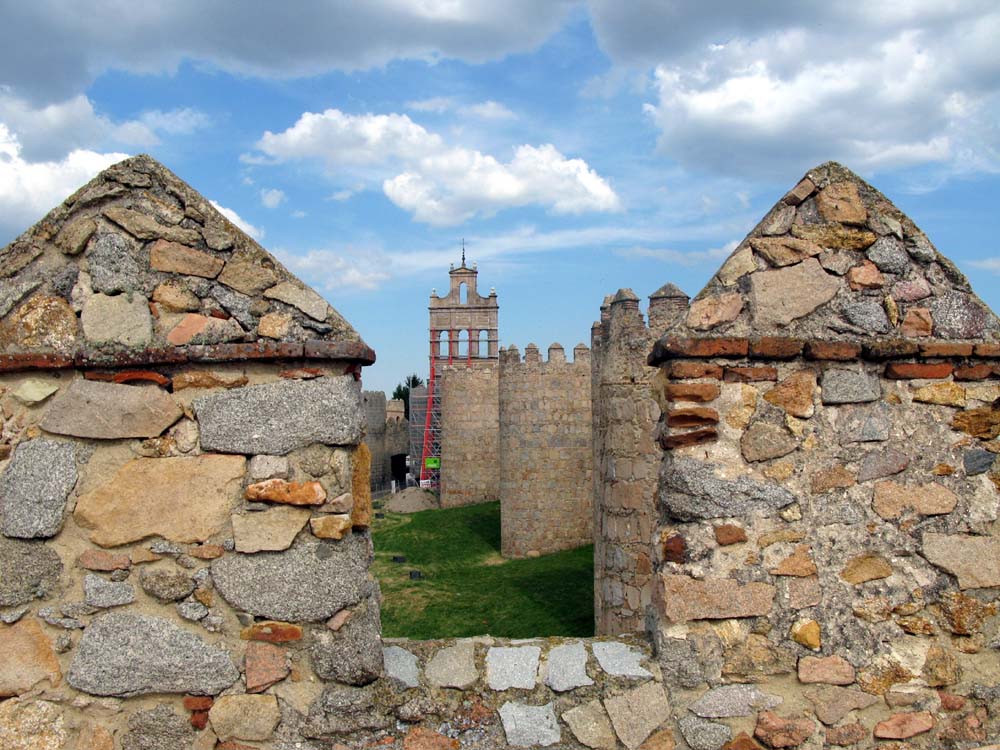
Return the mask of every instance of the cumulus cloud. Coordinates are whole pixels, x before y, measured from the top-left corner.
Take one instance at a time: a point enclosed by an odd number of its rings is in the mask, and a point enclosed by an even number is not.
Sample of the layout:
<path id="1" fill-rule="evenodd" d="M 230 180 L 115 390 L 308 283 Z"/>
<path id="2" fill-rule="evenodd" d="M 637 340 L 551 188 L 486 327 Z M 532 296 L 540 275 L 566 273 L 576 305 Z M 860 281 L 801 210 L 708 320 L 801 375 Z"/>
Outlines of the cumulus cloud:
<path id="1" fill-rule="evenodd" d="M 248 235 L 259 242 L 264 238 L 265 234 L 264 229 L 258 227 L 245 220 L 234 210 L 223 206 L 213 200 L 210 200 L 211 205 L 232 223 L 242 230 Z"/>
<path id="2" fill-rule="evenodd" d="M 36 222 L 78 188 L 108 166 L 130 156 L 124 153 L 102 153 L 81 149 L 72 150 L 65 158 L 55 161 L 32 162 L 24 159 L 18 137 L 0 122 L 0 246 Z"/>
<path id="3" fill-rule="evenodd" d="M 374 290 L 391 277 L 393 259 L 387 254 L 371 248 L 361 250 L 350 248 L 340 250 L 326 249 L 315 249 L 302 254 L 295 254 L 279 249 L 274 252 L 280 261 L 294 273 L 314 285 L 326 291 L 334 291 L 344 288 Z"/>
<path id="4" fill-rule="evenodd" d="M 14 95 L 7 89 L 0 87 L 0 122 L 7 126 L 9 131 L 17 136 L 23 158 L 30 161 L 59 160 L 74 150 L 125 147 L 146 148 L 160 143 L 159 134 L 184 135 L 207 126 L 210 121 L 205 114 L 190 108 L 167 111 L 151 110 L 142 113 L 134 119 L 116 122 L 96 111 L 88 97 L 80 94 L 66 100 L 35 107 L 28 100 Z"/>
<path id="5" fill-rule="evenodd" d="M 261 189 L 260 194 L 261 202 L 266 208 L 273 209 L 277 208 L 280 204 L 286 200 L 286 196 L 284 192 L 279 189 Z"/>
<path id="6" fill-rule="evenodd" d="M 373 175 L 382 175 L 382 188 L 387 197 L 417 220 L 436 225 L 452 225 L 479 215 L 490 215 L 504 208 L 537 204 L 559 214 L 618 211 L 620 201 L 610 185 L 581 159 L 566 158 L 552 144 L 518 146 L 508 163 L 474 149 L 447 145 L 439 135 L 432 133 L 403 114 L 373 115 L 351 115 L 331 108 L 322 113 L 304 113 L 294 125 L 281 133 L 266 132 L 256 145 L 266 159 L 276 162 L 295 160 L 323 160 L 331 172 L 361 168 Z M 404 171 L 393 175 L 401 165 Z"/>
<path id="7" fill-rule="evenodd" d="M 1000 117 L 1000 62 L 994 43 L 1000 35 L 1000 13 L 995 4 L 978 0 L 962 3 L 907 2 L 903 3 L 750 4 L 721 0 L 692 3 L 590 1 L 591 15 L 598 40 L 618 66 L 653 69 L 652 86 L 655 97 L 645 108 L 661 132 L 660 150 L 688 167 L 768 177 L 835 158 L 863 171 L 884 171 L 919 165 L 936 165 L 951 171 L 1000 171 L 1000 138 L 994 125 Z"/>
<path id="8" fill-rule="evenodd" d="M 414 3 L 397 0 L 305 0 L 291 13 L 284 4 L 261 2 L 181 0 L 156 4 L 99 0 L 78 7 L 59 0 L 5 3 L 0 40 L 0 83 L 10 84 L 18 94 L 46 103 L 70 97 L 81 91 L 99 74 L 112 68 L 142 73 L 171 72 L 185 59 L 202 60 L 229 72 L 282 78 L 318 74 L 332 69 L 355 70 L 377 67 L 395 59 L 436 60 L 449 57 L 479 63 L 537 47 L 560 26 L 568 10 L 577 4 L 571 0 L 509 0 L 501 5 L 491 0 L 423 0 Z"/>

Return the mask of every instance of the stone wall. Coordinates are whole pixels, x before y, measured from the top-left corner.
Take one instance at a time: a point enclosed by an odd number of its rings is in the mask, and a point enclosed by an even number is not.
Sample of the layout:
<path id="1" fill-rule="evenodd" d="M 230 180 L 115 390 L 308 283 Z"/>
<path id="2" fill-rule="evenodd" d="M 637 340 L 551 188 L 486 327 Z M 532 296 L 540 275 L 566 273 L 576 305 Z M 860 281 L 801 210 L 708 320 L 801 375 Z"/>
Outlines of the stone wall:
<path id="1" fill-rule="evenodd" d="M 645 611 L 651 600 L 652 569 L 650 541 L 655 523 L 655 499 L 661 452 L 652 435 L 660 413 L 649 386 L 656 369 L 646 364 L 646 356 L 656 338 L 686 312 L 687 296 L 669 284 L 650 296 L 650 316 L 654 329 L 646 327 L 637 297 L 629 290 L 620 290 L 603 305 L 601 320 L 592 328 L 592 359 L 594 482 L 593 512 L 595 633 L 606 634 L 641 631 L 645 629 Z"/>
<path id="2" fill-rule="evenodd" d="M 301 368 L 302 362 L 189 364 L 138 371 L 71 370 L 0 375 L 5 431 L 14 446 L 0 476 L 0 678 L 0 715 L 0 748 L 212 748 L 216 739 L 300 742 L 309 711 L 298 701 L 305 685 L 365 685 L 381 674 L 378 585 L 368 573 L 371 554 L 367 451 L 360 444 L 363 421 L 359 387 L 348 363 L 310 361 L 310 380 L 279 377 L 279 370 Z"/>
<path id="3" fill-rule="evenodd" d="M 383 391 L 364 391 L 362 395 L 366 424 L 364 442 L 368 447 L 372 457 L 371 476 L 371 490 L 382 491 L 390 487 L 392 479 L 392 455 L 407 454 L 409 450 L 409 424 L 403 417 L 402 401 L 387 401 Z M 392 417 L 390 417 L 388 407 L 389 403 L 394 405 Z"/>
<path id="4" fill-rule="evenodd" d="M 593 460 L 590 393 L 591 381 L 590 350 L 580 343 L 574 350 L 574 362 L 568 363 L 562 346 L 554 344 L 549 348 L 547 361 L 542 361 L 538 348 L 528 344 L 523 363 L 518 350 L 512 346 L 501 354 L 499 386 L 501 539 L 502 555 L 509 557 L 544 554 L 588 544 L 592 541 Z"/>
<path id="5" fill-rule="evenodd" d="M 997 318 L 974 296 L 966 280 L 884 196 L 839 165 L 825 165 L 809 173 L 758 226 L 691 305 L 687 318 L 656 343 L 650 362 L 661 367 L 653 383 L 662 411 L 658 440 L 664 449 L 655 537 L 656 584 L 649 625 L 670 697 L 673 725 L 690 746 L 718 748 L 742 731 L 769 747 L 977 748 L 1000 737 L 1000 536 L 998 532 L 1000 427 Z M 748 735 L 726 747 L 757 747 Z"/>
<path id="6" fill-rule="evenodd" d="M 464 365 L 440 366 L 436 388 L 440 388 L 441 408 L 441 507 L 454 507 L 496 501 L 499 496 L 500 475 L 499 462 L 498 368 L 494 366 L 468 367 Z"/>

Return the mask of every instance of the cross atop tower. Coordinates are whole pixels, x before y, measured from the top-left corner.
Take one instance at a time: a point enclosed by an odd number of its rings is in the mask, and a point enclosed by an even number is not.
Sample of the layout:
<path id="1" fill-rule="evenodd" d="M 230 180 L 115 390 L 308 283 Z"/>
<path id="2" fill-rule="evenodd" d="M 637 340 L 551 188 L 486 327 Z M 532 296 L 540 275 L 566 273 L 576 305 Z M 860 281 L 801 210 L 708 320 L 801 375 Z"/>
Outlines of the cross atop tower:
<path id="1" fill-rule="evenodd" d="M 465 250 L 465 245 L 464 238 L 462 238 L 462 248 L 461 267 L 465 267 L 466 263 Z"/>

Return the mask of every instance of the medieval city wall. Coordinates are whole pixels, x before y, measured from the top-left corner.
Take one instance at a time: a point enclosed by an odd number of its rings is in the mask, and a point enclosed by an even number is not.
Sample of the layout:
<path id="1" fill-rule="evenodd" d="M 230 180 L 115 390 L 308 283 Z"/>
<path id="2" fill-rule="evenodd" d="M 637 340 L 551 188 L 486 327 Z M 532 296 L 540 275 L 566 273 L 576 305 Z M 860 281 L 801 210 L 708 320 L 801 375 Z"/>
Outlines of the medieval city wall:
<path id="1" fill-rule="evenodd" d="M 371 487 L 374 492 L 386 490 L 391 486 L 392 476 L 392 456 L 409 453 L 409 424 L 403 417 L 403 406 L 401 401 L 387 401 L 383 391 L 363 391 L 362 396 L 366 424 L 364 440 L 372 455 L 371 479 Z"/>
<path id="2" fill-rule="evenodd" d="M 645 630 L 645 610 L 650 603 L 652 590 L 651 535 L 656 522 L 655 499 L 661 452 L 653 437 L 660 411 L 649 386 L 656 369 L 646 364 L 646 356 L 657 336 L 686 312 L 687 298 L 678 289 L 669 296 L 661 289 L 650 298 L 649 314 L 654 328 L 647 327 L 636 296 L 629 290 L 620 290 L 602 306 L 602 320 L 592 328 L 593 449 L 594 609 L 596 634 L 613 634 Z"/>
<path id="3" fill-rule="evenodd" d="M 441 408 L 441 492 L 441 507 L 455 507 L 496 501 L 499 497 L 500 475 L 500 443 L 499 432 L 498 369 L 495 365 L 471 367 L 460 364 L 439 368 L 436 387 L 440 388 Z"/>
<path id="4" fill-rule="evenodd" d="M 1000 528 L 998 369 L 1000 322 L 975 296 L 966 280 L 886 198 L 840 166 L 830 164 L 813 171 L 768 215 L 691 305 L 686 321 L 657 342 L 650 360 L 661 368 L 653 383 L 662 411 L 658 439 L 664 451 L 654 540 L 656 580 L 649 622 L 679 735 L 693 746 L 760 742 L 769 747 L 978 748 L 1000 737 Z"/>
<path id="5" fill-rule="evenodd" d="M 531 554 L 544 554 L 592 543 L 592 463 L 590 350 L 581 344 L 574 349 L 574 362 L 568 362 L 561 346 L 554 344 L 549 348 L 547 361 L 543 361 L 536 346 L 528 345 L 523 363 L 515 346 L 501 353 L 499 385 L 501 540 L 502 555 L 509 557 L 521 557 Z"/>

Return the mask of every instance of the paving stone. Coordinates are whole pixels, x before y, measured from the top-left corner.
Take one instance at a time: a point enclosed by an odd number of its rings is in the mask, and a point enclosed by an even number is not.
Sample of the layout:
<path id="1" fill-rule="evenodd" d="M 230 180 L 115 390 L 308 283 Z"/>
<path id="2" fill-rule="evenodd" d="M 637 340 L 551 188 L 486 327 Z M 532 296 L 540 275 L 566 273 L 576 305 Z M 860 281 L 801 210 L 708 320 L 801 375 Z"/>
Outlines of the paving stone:
<path id="1" fill-rule="evenodd" d="M 67 750 L 68 733 L 62 711 L 55 703 L 40 700 L 22 701 L 14 699 L 0 703 L 0 747 L 4 750 Z"/>
<path id="2" fill-rule="evenodd" d="M 637 679 L 649 678 L 653 675 L 639 664 L 645 658 L 643 653 L 623 643 L 615 641 L 604 642 L 598 641 L 591 644 L 592 651 L 601 668 L 609 675 Z"/>
<path id="3" fill-rule="evenodd" d="M 201 449 L 233 453 L 284 455 L 295 449 L 318 443 L 333 445 L 356 445 L 361 441 L 364 419 L 360 395 L 360 385 L 350 375 L 339 377 L 326 377 L 305 381 L 287 381 L 251 386 L 198 398 L 194 402 L 201 432 Z"/>
<path id="4" fill-rule="evenodd" d="M 671 464 L 671 470 L 667 472 L 660 499 L 664 510 L 672 517 L 681 521 L 744 516 L 754 512 L 771 512 L 796 502 L 795 496 L 780 485 L 759 482 L 743 475 L 734 479 L 721 479 L 714 475 L 718 467 L 712 464 L 692 459 L 675 457 Z"/>
<path id="5" fill-rule="evenodd" d="M 14 451 L 13 456 L 0 477 L 0 529 L 5 536 L 20 538 L 47 538 L 56 535 L 62 527 L 67 499 L 77 480 L 74 443 L 40 439 L 20 443 Z"/>
<path id="6" fill-rule="evenodd" d="M 246 553 L 265 551 L 279 551 L 287 549 L 293 542 L 297 534 L 302 530 L 309 519 L 311 512 L 299 508 L 279 506 L 260 512 L 231 516 L 236 551 Z"/>
<path id="7" fill-rule="evenodd" d="M 573 643 L 563 644 L 553 647 L 547 655 L 547 670 L 544 683 L 557 692 L 562 692 L 595 684 L 588 676 L 586 671 L 587 655 L 583 642 L 579 641 Z"/>
<path id="8" fill-rule="evenodd" d="M 237 500 L 246 462 L 241 456 L 200 455 L 192 457 L 160 458 L 138 458 L 124 465 L 105 483 L 79 497 L 74 513 L 75 520 L 82 527 L 91 530 L 90 539 L 101 546 L 111 547 L 136 541 L 155 535 L 180 543 L 204 542 L 223 528 L 229 520 L 231 509 Z"/>
<path id="9" fill-rule="evenodd" d="M 140 291 L 144 288 L 147 274 L 137 259 L 138 251 L 132 241 L 119 232 L 97 234 L 91 239 L 86 252 L 92 289 L 96 292 L 107 294 Z"/>
<path id="10" fill-rule="evenodd" d="M 136 386 L 81 379 L 73 380 L 68 388 L 54 398 L 40 424 L 48 432 L 76 437 L 103 439 L 142 438 L 157 437 L 183 415 L 181 408 L 168 393 L 157 387 Z"/>
<path id="11" fill-rule="evenodd" d="M 122 740 L 122 750 L 177 750 L 181 748 L 191 748 L 191 744 L 196 736 L 194 729 L 187 717 L 177 714 L 169 704 L 161 703 L 151 709 L 137 711 L 128 718 L 128 731 Z"/>
<path id="12" fill-rule="evenodd" d="M 34 378 L 22 380 L 18 385 L 11 393 L 14 398 L 23 404 L 30 406 L 42 402 L 50 396 L 58 391 L 58 386 L 54 383 L 50 381 Z"/>
<path id="13" fill-rule="evenodd" d="M 658 579 L 657 604 L 665 618 L 673 622 L 701 619 L 725 619 L 743 617 L 765 616 L 770 613 L 776 591 L 775 587 L 767 583 L 753 582 L 742 585 L 732 579 L 710 579 L 698 580 L 688 576 L 661 574 Z"/>
<path id="14" fill-rule="evenodd" d="M 854 689 L 829 685 L 805 691 L 805 696 L 813 705 L 816 715 L 824 724 L 831 725 L 838 724 L 851 710 L 861 710 L 879 702 L 879 697 Z"/>
<path id="15" fill-rule="evenodd" d="M 670 718 L 671 711 L 662 685 L 654 681 L 650 681 L 639 687 L 630 690 L 623 694 L 605 699 L 604 704 L 617 735 L 629 750 L 639 747 L 653 731 Z"/>
<path id="16" fill-rule="evenodd" d="M 753 311 L 753 325 L 760 329 L 776 326 L 786 326 L 794 320 L 808 315 L 822 305 L 833 299 L 840 287 L 839 279 L 826 273 L 815 258 L 808 258 L 798 264 L 778 269 L 753 273 L 750 278 L 751 286 L 751 303 Z"/>
<path id="17" fill-rule="evenodd" d="M 129 604 L 135 600 L 134 588 L 129 583 L 110 581 L 95 574 L 87 574 L 84 579 L 84 592 L 86 604 L 92 607 L 109 608 Z"/>
<path id="18" fill-rule="evenodd" d="M 460 641 L 452 646 L 441 649 L 431 658 L 425 669 L 425 677 L 433 687 L 451 687 L 461 689 L 466 689 L 472 686 L 477 680 L 479 676 L 474 663 L 474 641 Z"/>
<path id="19" fill-rule="evenodd" d="M 936 566 L 956 576 L 960 589 L 1000 587 L 1000 537 L 934 533 L 928 532 L 923 534 L 922 553 L 927 560 Z"/>
<path id="20" fill-rule="evenodd" d="M 534 689 L 541 650 L 538 646 L 521 646 L 519 647 L 492 647 L 488 650 L 486 660 L 486 673 L 487 681 L 491 689 L 501 691 L 513 688 Z"/>
<path id="21" fill-rule="evenodd" d="M 325 629 L 315 632 L 315 640 L 310 652 L 314 671 L 322 679 L 359 686 L 369 684 L 379 677 L 383 670 L 383 658 L 381 636 L 379 594 L 377 589 L 366 601 L 354 609 L 350 618 L 335 632 Z"/>
<path id="22" fill-rule="evenodd" d="M 732 731 L 728 726 L 691 715 L 686 715 L 677 722 L 682 735 L 692 750 L 718 750 L 732 738 Z"/>
<path id="23" fill-rule="evenodd" d="M 12 607 L 30 603 L 33 599 L 46 597 L 58 584 L 63 568 L 59 555 L 42 542 L 32 542 L 10 539 L 0 536 L 0 607 Z"/>
<path id="24" fill-rule="evenodd" d="M 270 739 L 280 720 L 280 712 L 276 697 L 272 695 L 226 695 L 217 699 L 210 710 L 209 715 L 213 730 L 220 740 L 237 739 L 256 741 L 264 741 Z"/>
<path id="25" fill-rule="evenodd" d="M 384 671 L 386 677 L 392 680 L 399 686 L 405 688 L 414 688 L 419 687 L 420 683 L 419 679 L 420 673 L 417 657 L 411 652 L 401 647 L 393 645 L 383 648 Z"/>
<path id="26" fill-rule="evenodd" d="M 754 685 L 734 684 L 712 688 L 687 708 L 692 712 L 703 718 L 725 718 L 741 716 L 750 716 L 761 710 L 774 708 L 783 702 L 781 697 L 763 692 Z"/>
<path id="27" fill-rule="evenodd" d="M 83 307 L 81 321 L 84 335 L 88 343 L 99 346 L 106 345 L 115 345 L 127 347 L 146 347 L 152 339 L 152 320 L 147 299 L 139 294 L 123 294 L 112 296 L 97 293 L 88 298 Z"/>
<path id="28" fill-rule="evenodd" d="M 839 441 L 841 445 L 863 442 L 883 442 L 889 440 L 892 423 L 890 405 L 881 402 L 871 404 L 853 405 L 844 406 L 840 417 L 842 421 L 839 431 Z"/>
<path id="29" fill-rule="evenodd" d="M 314 291 L 297 283 L 284 281 L 264 291 L 264 298 L 275 299 L 295 307 L 310 317 L 318 321 L 325 321 L 331 309 L 327 302 Z"/>
<path id="30" fill-rule="evenodd" d="M 600 701 L 596 699 L 585 704 L 577 706 L 563 713 L 562 718 L 580 743 L 595 750 L 614 750 L 617 746 L 617 740 L 608 717 Z"/>
<path id="31" fill-rule="evenodd" d="M 499 711 L 508 745 L 516 747 L 547 746 L 560 742 L 561 732 L 551 703 L 540 706 L 532 706 L 511 701 L 504 704 Z"/>
<path id="32" fill-rule="evenodd" d="M 66 681 L 75 689 L 95 695 L 127 697 L 151 693 L 186 693 L 196 695 L 215 695 L 233 684 L 240 675 L 225 650 L 207 644 L 197 636 L 164 619 L 125 613 L 110 613 L 94 619 L 86 629 L 77 647 Z"/>
<path id="33" fill-rule="evenodd" d="M 314 622 L 327 619 L 340 609 L 359 603 L 368 593 L 367 569 L 371 559 L 370 541 L 366 535 L 354 534 L 338 542 L 316 542 L 303 540 L 284 552 L 227 555 L 212 562 L 211 570 L 216 589 L 231 606 L 252 614 L 277 620 Z"/>
<path id="34" fill-rule="evenodd" d="M 831 368 L 824 372 L 821 379 L 821 396 L 824 404 L 839 404 L 856 403 L 878 401 L 881 397 L 881 387 L 877 376 L 853 370 L 848 370 L 837 368 Z"/>
<path id="35" fill-rule="evenodd" d="M 4 658 L 0 661 L 0 698 L 20 695 L 27 692 L 40 682 L 46 679 L 51 687 L 58 687 L 62 680 L 60 665 L 51 643 L 36 619 L 29 619 L 17 623 L 9 627 L 0 627 L 0 653 L 4 654 Z"/>

